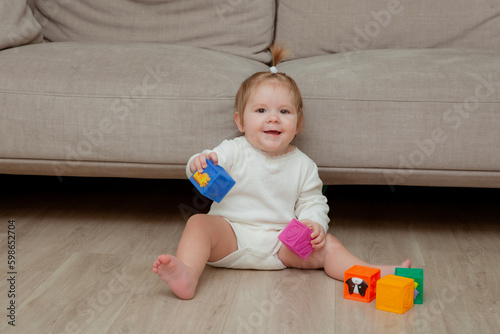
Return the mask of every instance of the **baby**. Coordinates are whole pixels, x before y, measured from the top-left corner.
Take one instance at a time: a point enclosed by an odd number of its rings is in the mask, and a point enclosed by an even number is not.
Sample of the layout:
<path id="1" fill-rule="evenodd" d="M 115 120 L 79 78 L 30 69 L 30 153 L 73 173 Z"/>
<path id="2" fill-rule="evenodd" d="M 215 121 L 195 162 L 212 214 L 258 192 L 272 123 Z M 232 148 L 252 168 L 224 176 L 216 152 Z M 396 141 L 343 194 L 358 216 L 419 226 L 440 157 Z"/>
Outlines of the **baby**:
<path id="1" fill-rule="evenodd" d="M 318 168 L 314 162 L 291 143 L 303 125 L 302 98 L 300 91 L 294 80 L 285 74 L 277 72 L 276 65 L 284 58 L 285 50 L 274 45 L 271 49 L 273 56 L 273 65 L 268 72 L 259 72 L 246 79 L 240 86 L 235 99 L 234 121 L 243 136 L 223 142 L 212 150 L 208 150 L 194 156 L 188 161 L 186 173 L 188 177 L 196 171 L 202 172 L 207 166 L 207 159 L 224 167 L 237 183 L 220 203 L 213 203 L 208 214 L 198 214 L 189 218 L 179 243 L 176 255 L 159 255 L 153 266 L 153 270 L 181 300 L 194 298 L 199 279 L 207 263 L 215 267 L 242 269 L 279 270 L 289 267 L 308 269 L 323 268 L 328 276 L 343 281 L 344 271 L 357 264 L 381 269 L 381 276 L 394 273 L 396 266 L 374 266 L 359 259 L 343 246 L 337 238 L 328 233 L 328 203 L 322 192 L 322 182 L 318 175 Z M 279 242 L 278 235 L 294 217 L 310 228 L 314 252 L 304 260 Z M 411 260 L 405 260 L 399 267 L 411 267 Z"/>

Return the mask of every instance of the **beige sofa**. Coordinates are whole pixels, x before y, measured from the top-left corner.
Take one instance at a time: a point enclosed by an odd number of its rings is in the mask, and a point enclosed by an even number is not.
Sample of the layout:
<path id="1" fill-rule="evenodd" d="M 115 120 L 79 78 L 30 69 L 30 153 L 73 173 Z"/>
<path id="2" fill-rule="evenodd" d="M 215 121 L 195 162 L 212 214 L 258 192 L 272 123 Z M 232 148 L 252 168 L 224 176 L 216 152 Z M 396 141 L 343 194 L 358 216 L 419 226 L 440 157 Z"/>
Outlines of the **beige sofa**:
<path id="1" fill-rule="evenodd" d="M 304 97 L 306 125 L 295 144 L 316 161 L 325 184 L 370 184 L 489 187 L 500 187 L 500 2 L 496 0 L 336 0 L 252 0 L 30 0 L 0 1 L 0 173 L 66 176 L 100 176 L 146 178 L 184 178 L 185 163 L 192 154 L 213 147 L 223 140 L 239 135 L 232 119 L 233 98 L 241 81 L 256 71 L 267 71 L 270 58 L 268 48 L 274 41 L 285 43 L 294 54 L 277 68 L 297 80 Z"/>

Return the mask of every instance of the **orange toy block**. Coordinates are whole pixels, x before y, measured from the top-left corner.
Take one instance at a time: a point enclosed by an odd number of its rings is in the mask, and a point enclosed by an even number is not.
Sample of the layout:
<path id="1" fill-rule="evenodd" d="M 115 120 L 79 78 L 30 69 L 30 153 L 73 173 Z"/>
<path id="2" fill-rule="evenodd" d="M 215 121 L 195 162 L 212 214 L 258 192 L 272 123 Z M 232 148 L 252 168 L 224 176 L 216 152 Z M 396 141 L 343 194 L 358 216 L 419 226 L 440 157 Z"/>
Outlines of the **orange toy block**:
<path id="1" fill-rule="evenodd" d="M 356 265 L 345 271 L 344 276 L 344 298 L 364 302 L 369 303 L 376 298 L 376 284 L 380 277 L 380 269 Z"/>
<path id="2" fill-rule="evenodd" d="M 376 307 L 377 309 L 391 312 L 402 314 L 414 306 L 414 279 L 392 275 L 387 275 L 377 282 L 377 294 Z"/>

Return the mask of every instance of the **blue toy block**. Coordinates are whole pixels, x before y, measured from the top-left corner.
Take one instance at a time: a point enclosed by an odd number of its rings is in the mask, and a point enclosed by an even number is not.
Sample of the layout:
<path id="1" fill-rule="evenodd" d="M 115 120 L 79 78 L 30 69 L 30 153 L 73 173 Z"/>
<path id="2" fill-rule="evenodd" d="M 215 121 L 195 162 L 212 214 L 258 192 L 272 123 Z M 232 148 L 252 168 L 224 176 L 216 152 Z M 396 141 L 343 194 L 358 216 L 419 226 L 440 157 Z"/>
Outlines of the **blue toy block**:
<path id="1" fill-rule="evenodd" d="M 218 165 L 214 165 L 212 161 L 207 159 L 207 166 L 202 173 L 196 172 L 190 177 L 190 180 L 200 193 L 204 196 L 218 203 L 222 200 L 235 184 L 234 179 L 226 172 L 224 168 Z"/>
<path id="2" fill-rule="evenodd" d="M 414 279 L 415 285 L 414 300 L 414 304 L 422 304 L 423 302 L 424 279 L 423 269 L 417 268 L 398 268 L 398 266 L 395 270 L 395 275 Z"/>

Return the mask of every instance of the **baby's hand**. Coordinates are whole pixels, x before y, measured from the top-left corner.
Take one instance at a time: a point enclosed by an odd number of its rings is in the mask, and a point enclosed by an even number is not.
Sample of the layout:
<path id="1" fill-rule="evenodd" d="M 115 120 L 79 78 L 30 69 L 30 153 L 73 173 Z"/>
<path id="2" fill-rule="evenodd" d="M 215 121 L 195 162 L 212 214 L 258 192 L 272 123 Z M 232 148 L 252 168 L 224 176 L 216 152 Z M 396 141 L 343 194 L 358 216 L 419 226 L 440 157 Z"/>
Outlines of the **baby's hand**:
<path id="1" fill-rule="evenodd" d="M 312 232 L 311 235 L 312 240 L 311 243 L 314 250 L 316 250 L 320 249 L 325 246 L 326 241 L 325 236 L 325 232 L 322 226 L 319 224 L 309 220 L 302 220 L 301 222 L 310 228 Z"/>
<path id="2" fill-rule="evenodd" d="M 192 174 L 196 171 L 202 173 L 205 168 L 207 167 L 207 163 L 206 161 L 207 159 L 211 160 L 216 166 L 218 163 L 218 157 L 216 153 L 212 152 L 208 154 L 202 153 L 197 156 L 191 161 L 190 166 L 190 170 Z"/>

